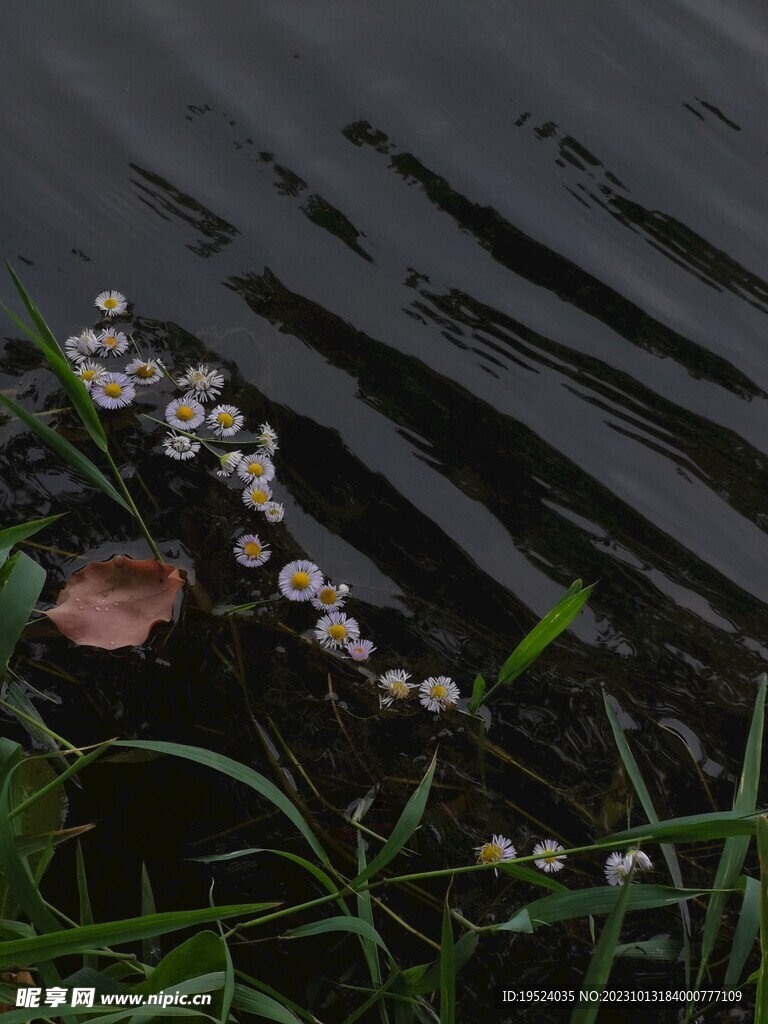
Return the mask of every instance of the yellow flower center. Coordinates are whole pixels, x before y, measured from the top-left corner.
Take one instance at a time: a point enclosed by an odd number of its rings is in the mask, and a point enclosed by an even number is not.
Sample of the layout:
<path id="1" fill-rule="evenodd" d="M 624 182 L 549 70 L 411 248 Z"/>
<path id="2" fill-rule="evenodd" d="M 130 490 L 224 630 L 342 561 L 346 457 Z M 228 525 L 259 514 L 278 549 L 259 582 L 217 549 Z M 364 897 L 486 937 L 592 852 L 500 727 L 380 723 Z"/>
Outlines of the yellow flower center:
<path id="1" fill-rule="evenodd" d="M 145 379 L 152 378 L 156 372 L 155 366 L 147 364 L 144 364 L 136 369 L 137 376 Z"/>
<path id="2" fill-rule="evenodd" d="M 113 297 L 109 297 L 105 299 L 103 304 L 106 309 L 111 309 L 116 308 L 118 304 L 118 300 Z"/>
<path id="3" fill-rule="evenodd" d="M 336 592 L 334 588 L 323 588 L 319 595 L 319 601 L 325 605 L 333 605 L 336 600 Z"/>
<path id="4" fill-rule="evenodd" d="M 251 476 L 258 477 L 264 474 L 264 468 L 259 462 L 255 462 L 248 465 L 247 471 Z"/>
<path id="5" fill-rule="evenodd" d="M 185 422 L 194 419 L 194 411 L 189 405 L 181 405 L 176 411 L 176 418 Z"/>
<path id="6" fill-rule="evenodd" d="M 390 684 L 389 690 L 391 695 L 396 699 L 406 699 L 409 695 L 409 688 L 406 683 L 399 681 L 395 681 Z"/>
<path id="7" fill-rule="evenodd" d="M 343 640 L 347 634 L 347 630 L 345 626 L 341 624 L 334 624 L 329 627 L 328 632 L 329 635 L 333 640 L 338 641 Z"/>
<path id="8" fill-rule="evenodd" d="M 251 493 L 251 499 L 253 503 L 258 505 L 263 504 L 268 500 L 266 492 L 262 490 L 253 490 Z M 309 577 L 304 574 L 296 574 L 306 577 L 308 586 Z"/>
<path id="9" fill-rule="evenodd" d="M 117 344 L 117 339 L 115 335 L 110 335 L 105 337 L 103 343 L 109 348 L 114 348 Z"/>
<path id="10" fill-rule="evenodd" d="M 80 376 L 82 380 L 87 381 L 92 381 L 96 373 L 96 371 L 92 369 L 88 369 L 81 372 Z"/>
<path id="11" fill-rule="evenodd" d="M 502 850 L 499 845 L 492 843 L 486 843 L 478 853 L 478 861 L 481 863 L 494 863 L 499 862 L 502 858 Z"/>
<path id="12" fill-rule="evenodd" d="M 244 549 L 245 554 L 249 557 L 258 558 L 261 552 L 261 546 L 257 543 L 253 541 L 245 542 Z"/>
<path id="13" fill-rule="evenodd" d="M 218 424 L 224 428 L 229 428 L 233 425 L 234 421 L 233 417 L 230 413 L 222 412 L 217 415 L 217 420 Z"/>
<path id="14" fill-rule="evenodd" d="M 309 574 L 303 571 L 297 571 L 292 575 L 291 580 L 292 587 L 297 590 L 304 590 L 309 586 L 311 582 Z"/>
<path id="15" fill-rule="evenodd" d="M 447 688 L 440 684 L 432 686 L 431 693 L 432 697 L 439 700 L 444 699 L 447 695 Z"/>
<path id="16" fill-rule="evenodd" d="M 116 398 L 120 396 L 123 390 L 120 384 L 113 382 L 107 383 L 104 388 L 104 393 L 109 397 Z"/>

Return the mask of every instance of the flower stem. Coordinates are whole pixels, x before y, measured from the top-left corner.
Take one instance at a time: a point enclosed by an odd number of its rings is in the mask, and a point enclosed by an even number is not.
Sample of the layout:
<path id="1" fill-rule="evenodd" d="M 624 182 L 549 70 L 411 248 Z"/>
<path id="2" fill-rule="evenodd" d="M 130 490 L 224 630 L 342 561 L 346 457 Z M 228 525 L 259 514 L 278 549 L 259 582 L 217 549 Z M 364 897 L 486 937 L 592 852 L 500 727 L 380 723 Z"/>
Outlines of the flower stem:
<path id="1" fill-rule="evenodd" d="M 152 552 L 153 556 L 160 565 L 164 564 L 164 560 L 157 547 L 134 501 L 119 472 L 118 468 L 108 450 L 105 454 L 116 482 L 119 488 L 129 505 Z"/>

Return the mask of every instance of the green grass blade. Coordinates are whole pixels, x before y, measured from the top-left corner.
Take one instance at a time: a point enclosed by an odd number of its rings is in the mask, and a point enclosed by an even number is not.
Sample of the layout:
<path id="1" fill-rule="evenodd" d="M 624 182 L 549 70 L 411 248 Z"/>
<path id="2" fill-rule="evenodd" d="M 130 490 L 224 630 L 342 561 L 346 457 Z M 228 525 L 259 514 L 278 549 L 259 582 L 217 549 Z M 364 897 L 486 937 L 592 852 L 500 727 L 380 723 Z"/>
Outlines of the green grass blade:
<path id="1" fill-rule="evenodd" d="M 103 427 L 89 395 L 82 382 L 75 374 L 42 315 L 26 291 L 12 267 L 6 263 L 10 274 L 36 328 L 36 332 L 27 327 L 14 313 L 5 309 L 14 321 L 44 354 L 51 368 L 67 393 L 83 425 L 96 445 L 103 451 L 107 452 L 107 440 Z"/>
<path id="2" fill-rule="evenodd" d="M 272 902 L 231 905 L 187 911 L 165 912 L 146 917 L 131 918 L 64 930 L 51 931 L 47 934 L 0 943 L 0 969 L 10 968 L 14 965 L 38 963 L 66 955 L 82 952 L 86 949 L 103 946 L 114 946 L 236 916 L 249 915 L 256 912 L 273 908 L 280 904 Z"/>
<path id="3" fill-rule="evenodd" d="M 765 1024 L 768 1019 L 768 816 L 762 815 L 758 818 L 757 835 L 757 844 L 760 867 L 760 926 L 761 960 L 757 978 L 756 1001 L 756 1013 L 755 1018 L 756 1024 Z"/>
<path id="4" fill-rule="evenodd" d="M 733 811 L 737 814 L 747 814 L 753 812 L 756 806 L 761 767 L 762 745 L 767 677 L 763 673 L 758 680 L 758 691 L 749 730 L 740 780 L 733 804 Z M 730 838 L 724 845 L 713 887 L 717 889 L 732 889 L 742 871 L 749 844 L 749 837 Z M 695 988 L 699 987 L 718 936 L 728 896 L 723 892 L 713 894 L 710 899 L 704 924 L 700 959 Z"/>
<path id="5" fill-rule="evenodd" d="M 486 690 L 486 682 L 483 676 L 478 674 L 474 681 L 469 710 L 472 714 L 482 703 Z"/>
<path id="6" fill-rule="evenodd" d="M 155 915 L 156 911 L 156 904 L 151 883 L 145 862 L 142 861 L 140 878 L 141 908 L 141 916 Z M 151 938 L 144 938 L 142 942 L 142 959 L 145 964 L 156 965 L 162 956 L 161 944 Z"/>
<path id="7" fill-rule="evenodd" d="M 603 928 L 592 956 L 582 984 L 582 991 L 596 990 L 601 991 L 605 989 L 609 978 L 624 918 L 628 908 L 631 891 L 631 885 L 634 869 L 628 873 L 625 883 L 620 886 L 618 896 Z M 600 1009 L 600 1002 L 576 1005 L 571 1018 L 571 1024 L 594 1024 Z"/>
<path id="8" fill-rule="evenodd" d="M 233 1002 L 234 1008 L 278 1024 L 300 1024 L 300 1018 L 284 1005 L 272 997 L 240 984 L 235 984 Z"/>
<path id="9" fill-rule="evenodd" d="M 130 507 L 105 476 L 91 461 L 69 442 L 54 430 L 5 395 L 0 394 L 0 403 L 10 410 L 14 415 L 28 426 L 60 458 L 74 469 L 89 482 L 101 490 L 132 515 L 133 513 Z"/>
<path id="10" fill-rule="evenodd" d="M 360 935 L 360 940 L 372 985 L 378 990 L 381 986 L 381 971 L 377 944 L 364 935 Z M 371 894 L 366 890 L 357 894 L 357 907 L 358 917 L 369 925 L 372 930 L 374 925 Z M 357 831 L 357 863 L 358 871 L 363 871 L 367 866 L 365 843 L 361 833 Z M 379 1008 L 383 1024 L 388 1020 L 384 1003 L 380 1001 Z"/>
<path id="11" fill-rule="evenodd" d="M 443 910 L 441 933 L 440 972 L 440 1024 L 455 1024 L 456 992 L 456 971 L 454 959 L 454 946 L 451 917 L 446 895 L 446 900 Z"/>
<path id="12" fill-rule="evenodd" d="M 547 874 L 522 865 L 511 864 L 501 861 L 496 867 L 500 872 L 532 885 L 550 890 L 554 892 L 566 892 L 570 891 L 568 887 Z"/>
<path id="13" fill-rule="evenodd" d="M 79 910 L 79 922 L 81 926 L 92 925 L 94 921 L 90 899 L 86 871 L 82 851 L 81 843 L 78 841 L 76 848 L 76 876 L 78 892 Z M 86 953 L 83 958 L 83 969 L 98 970 L 98 957 Z"/>
<path id="14" fill-rule="evenodd" d="M 324 864 L 329 864 L 328 857 L 306 821 L 291 801 L 271 782 L 259 773 L 223 755 L 201 748 L 168 742 L 132 740 L 120 742 L 118 746 L 159 752 L 189 760 L 211 768 L 234 779 L 242 782 L 266 798 L 287 816 L 303 836 L 312 850 Z"/>
<path id="15" fill-rule="evenodd" d="M 328 918 L 289 930 L 286 935 L 290 937 L 300 938 L 335 932 L 347 932 L 363 936 L 369 941 L 381 947 L 386 951 L 387 947 L 377 930 L 365 921 L 359 918 L 350 916 L 342 916 Z"/>
<path id="16" fill-rule="evenodd" d="M 372 877 L 397 855 L 419 826 L 426 806 L 435 769 L 437 753 L 435 753 L 425 775 L 408 801 L 390 836 L 381 849 L 364 870 L 360 872 L 350 884 L 355 886 Z"/>
<path id="17" fill-rule="evenodd" d="M 434 964 L 424 964 L 402 970 L 402 976 L 406 983 L 408 994 L 412 996 L 427 995 L 437 990 L 440 984 L 440 967 L 439 962 Z M 467 932 L 455 942 L 453 955 L 454 969 L 457 974 L 475 953 L 479 940 L 478 932 Z"/>
<path id="18" fill-rule="evenodd" d="M 738 986 L 745 965 L 754 948 L 760 925 L 760 881 L 746 876 L 741 908 L 732 942 L 730 954 L 723 985 L 727 989 L 732 989 Z"/>
<path id="19" fill-rule="evenodd" d="M 312 1024 L 317 1024 L 316 1018 L 303 1007 L 261 980 L 250 975 L 237 968 L 236 973 L 237 977 L 248 983 L 248 988 L 236 983 L 234 999 L 234 1005 L 238 1007 L 238 1000 L 245 997 L 245 993 L 252 991 L 266 995 L 281 1005 L 293 1012 L 297 1017 L 305 1020 Z"/>
<path id="20" fill-rule="evenodd" d="M 614 833 L 600 842 L 607 845 L 625 844 L 629 841 L 648 841 L 681 843 L 698 842 L 731 837 L 747 837 L 755 834 L 757 812 L 746 815 L 732 812 L 713 812 L 670 819 L 658 823 L 635 827 Z"/>
<path id="21" fill-rule="evenodd" d="M 328 893 L 336 893 L 339 887 L 332 880 L 327 873 L 301 856 L 283 850 L 266 848 L 249 848 L 237 851 L 233 851 L 225 854 L 203 856 L 189 859 L 194 862 L 209 863 L 233 860 L 241 857 L 264 853 L 270 854 L 284 858 L 296 864 L 313 876 Z M 336 901 L 344 913 L 349 913 L 344 901 L 341 897 Z"/>
<path id="22" fill-rule="evenodd" d="M 623 730 L 610 703 L 610 695 L 603 691 L 603 698 L 605 709 L 623 765 L 649 822 L 658 823 L 659 817 Z M 691 955 L 690 944 L 690 914 L 686 903 L 680 903 L 680 910 L 683 926 L 683 955 L 686 978 L 686 986 L 690 986 Z M 660 849 L 666 863 L 673 883 L 676 888 L 683 888 L 682 874 L 674 846 L 670 844 L 661 844 Z"/>
<path id="23" fill-rule="evenodd" d="M 38 599 L 46 578 L 46 572 L 23 552 L 16 552 L 0 567 L 0 675 L 2 675 L 32 611 Z"/>
<path id="24" fill-rule="evenodd" d="M 55 515 L 23 523 L 0 531 L 0 567 L 5 560 L 10 549 L 16 544 L 20 543 L 52 523 L 61 518 L 68 513 L 60 513 Z"/>
<path id="25" fill-rule="evenodd" d="M 567 628 L 576 617 L 591 594 L 595 584 L 581 588 L 581 581 L 577 580 L 559 601 L 521 641 L 500 669 L 496 683 L 486 695 L 486 700 L 499 686 L 510 683 L 531 665 L 554 639 Z M 471 705 L 470 710 L 476 709 Z"/>
<path id="26" fill-rule="evenodd" d="M 625 886 L 599 886 L 595 887 L 547 896 L 526 905 L 524 909 L 527 913 L 533 926 L 546 925 L 577 918 L 611 913 L 618 899 L 625 890 Z M 677 889 L 672 887 L 648 884 L 635 884 L 626 887 L 629 910 L 651 909 L 667 906 L 697 897 L 710 890 L 694 889 Z M 496 926 L 493 930 L 520 930 L 516 923 L 521 911 L 518 911 L 510 920 Z"/>

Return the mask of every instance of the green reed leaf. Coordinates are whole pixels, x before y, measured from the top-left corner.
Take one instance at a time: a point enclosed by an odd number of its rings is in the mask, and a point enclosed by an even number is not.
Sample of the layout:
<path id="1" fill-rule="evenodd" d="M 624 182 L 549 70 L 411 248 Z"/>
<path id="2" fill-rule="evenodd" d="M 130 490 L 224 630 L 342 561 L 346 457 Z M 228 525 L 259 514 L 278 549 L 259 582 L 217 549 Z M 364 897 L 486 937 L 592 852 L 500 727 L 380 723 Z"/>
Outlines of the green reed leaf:
<path id="1" fill-rule="evenodd" d="M 619 886 L 618 896 L 599 937 L 582 984 L 582 990 L 605 990 L 609 978 L 624 918 L 628 907 L 632 889 L 632 880 L 634 873 L 634 864 L 623 885 Z M 571 1024 L 594 1024 L 600 1009 L 600 1003 L 588 1003 L 575 1006 L 571 1019 Z"/>
<path id="2" fill-rule="evenodd" d="M 36 604 L 46 578 L 46 574 L 42 567 L 23 552 L 16 552 L 0 568 L 0 675 L 1 677 L 32 611 Z"/>
<path id="3" fill-rule="evenodd" d="M 680 889 L 657 885 L 633 884 L 629 886 L 601 886 L 548 896 L 528 904 L 507 921 L 497 926 L 492 930 L 520 930 L 517 921 L 522 913 L 526 913 L 534 927 L 592 915 L 608 914 L 613 910 L 620 895 L 625 892 L 629 892 L 627 910 L 651 909 L 671 905 L 700 896 L 710 890 L 692 889 Z"/>
<path id="4" fill-rule="evenodd" d="M 50 448 L 65 462 L 78 472 L 90 483 L 100 489 L 132 515 L 133 511 L 109 481 L 93 463 L 68 441 L 18 404 L 4 395 L 0 394 L 0 403 L 10 410 L 15 416 L 26 424 Z"/>
<path id="5" fill-rule="evenodd" d="M 16 544 L 20 543 L 50 524 L 63 517 L 66 513 L 55 514 L 55 515 L 17 525 L 0 531 L 0 566 L 4 563 L 11 548 Z"/>
<path id="6" fill-rule="evenodd" d="M 723 985 L 724 989 L 732 989 L 738 986 L 745 965 L 754 948 L 760 925 L 760 883 L 758 879 L 743 875 L 745 885 L 742 897 L 742 903 L 736 927 L 731 944 L 731 949 Z"/>
<path id="7" fill-rule="evenodd" d="M 36 332 L 23 323 L 14 313 L 6 308 L 8 314 L 27 336 L 44 354 L 51 368 L 69 397 L 83 425 L 96 445 L 103 451 L 107 452 L 107 440 L 103 427 L 89 395 L 82 382 L 73 371 L 67 359 L 39 310 L 34 303 L 10 264 L 6 261 L 9 272 L 36 328 Z"/>
<path id="8" fill-rule="evenodd" d="M 436 751 L 426 773 L 404 808 L 391 834 L 378 854 L 373 858 L 365 869 L 360 872 L 350 884 L 356 886 L 375 875 L 399 853 L 419 826 L 425 809 L 431 786 L 436 764 Z"/>
<path id="9" fill-rule="evenodd" d="M 447 896 L 443 909 L 441 933 L 440 970 L 440 1024 L 455 1024 L 456 976 L 456 971 L 454 959 L 454 947 L 452 925 Z"/>
<path id="10" fill-rule="evenodd" d="M 755 1020 L 761 1024 L 768 1020 L 768 816 L 762 815 L 758 818 L 757 835 L 757 844 L 760 867 L 760 928 L 761 960 L 757 975 L 756 1006 Z"/>

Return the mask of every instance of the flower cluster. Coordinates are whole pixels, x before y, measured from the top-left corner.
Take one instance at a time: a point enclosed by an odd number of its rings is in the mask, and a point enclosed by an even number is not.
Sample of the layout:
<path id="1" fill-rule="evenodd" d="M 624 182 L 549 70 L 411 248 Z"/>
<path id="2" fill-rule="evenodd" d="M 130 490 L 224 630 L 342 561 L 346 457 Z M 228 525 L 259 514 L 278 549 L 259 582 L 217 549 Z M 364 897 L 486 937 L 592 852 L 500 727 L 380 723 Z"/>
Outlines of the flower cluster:
<path id="1" fill-rule="evenodd" d="M 623 852 L 613 852 L 607 858 L 604 869 L 606 880 L 611 887 L 624 884 L 634 867 L 634 872 L 646 871 L 652 869 L 652 861 L 644 852 L 636 848 L 631 848 Z M 494 864 L 515 859 L 518 855 L 514 846 L 510 840 L 501 835 L 494 834 L 489 841 L 475 848 L 477 864 Z M 562 869 L 567 858 L 562 845 L 553 839 L 538 842 L 533 848 L 534 866 L 547 873 L 555 873 Z"/>
<path id="2" fill-rule="evenodd" d="M 72 362 L 74 371 L 89 392 L 96 407 L 109 410 L 122 408 L 131 404 L 136 397 L 137 388 L 144 388 L 161 380 L 165 372 L 160 362 L 154 358 L 144 359 L 139 355 L 128 362 L 121 371 L 113 369 L 110 360 L 125 355 L 131 348 L 139 352 L 134 340 L 110 322 L 117 316 L 124 316 L 129 308 L 126 297 L 118 291 L 110 290 L 100 293 L 95 300 L 95 304 L 102 314 L 102 322 L 108 321 L 100 331 L 87 328 L 67 339 L 64 346 L 65 355 Z"/>

